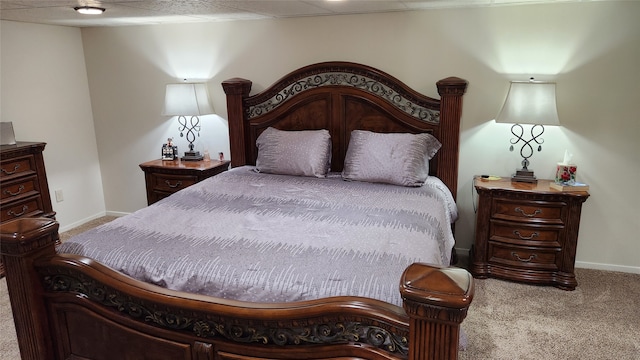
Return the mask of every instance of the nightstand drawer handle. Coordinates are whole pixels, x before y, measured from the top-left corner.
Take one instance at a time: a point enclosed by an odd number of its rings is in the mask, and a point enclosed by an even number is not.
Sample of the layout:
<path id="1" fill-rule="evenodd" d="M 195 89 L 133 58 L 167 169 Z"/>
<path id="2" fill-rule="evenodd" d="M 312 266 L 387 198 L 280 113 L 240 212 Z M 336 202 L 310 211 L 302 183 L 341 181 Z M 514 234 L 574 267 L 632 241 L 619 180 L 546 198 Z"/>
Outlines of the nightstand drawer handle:
<path id="1" fill-rule="evenodd" d="M 3 168 L 1 169 L 3 173 L 5 173 L 7 175 L 11 175 L 15 173 L 20 168 L 20 164 L 16 164 L 14 167 L 13 171 L 8 171 Z"/>
<path id="2" fill-rule="evenodd" d="M 525 213 L 525 212 L 522 208 L 518 207 L 514 209 L 517 213 L 518 212 L 527 217 L 534 217 L 542 213 L 542 211 L 541 209 L 537 209 L 533 212 L 535 213 L 529 214 Z"/>
<path id="3" fill-rule="evenodd" d="M 14 213 L 14 211 L 13 210 L 9 210 L 7 213 L 8 215 L 16 217 L 19 217 L 25 214 L 29 208 L 27 207 L 29 206 L 24 205 L 22 208 L 22 212 L 18 213 Z"/>
<path id="4" fill-rule="evenodd" d="M 515 252 L 511 252 L 511 255 L 519 261 L 524 262 L 529 262 L 535 259 L 538 256 L 535 254 L 531 254 L 527 259 L 523 259 L 519 257 L 519 255 Z"/>
<path id="5" fill-rule="evenodd" d="M 16 196 L 20 194 L 25 188 L 24 185 L 20 185 L 17 192 L 15 193 L 12 192 L 8 189 L 6 189 L 2 192 L 5 194 L 7 194 L 11 196 Z"/>
<path id="6" fill-rule="evenodd" d="M 175 184 L 171 184 L 169 180 L 165 180 L 165 183 L 171 188 L 176 188 L 182 185 L 182 182 L 181 181 L 177 181 Z"/>
<path id="7" fill-rule="evenodd" d="M 534 232 L 529 236 L 528 237 L 522 236 L 518 230 L 514 230 L 513 233 L 521 239 L 524 240 L 530 240 L 534 238 L 539 236 L 539 234 L 538 232 Z"/>

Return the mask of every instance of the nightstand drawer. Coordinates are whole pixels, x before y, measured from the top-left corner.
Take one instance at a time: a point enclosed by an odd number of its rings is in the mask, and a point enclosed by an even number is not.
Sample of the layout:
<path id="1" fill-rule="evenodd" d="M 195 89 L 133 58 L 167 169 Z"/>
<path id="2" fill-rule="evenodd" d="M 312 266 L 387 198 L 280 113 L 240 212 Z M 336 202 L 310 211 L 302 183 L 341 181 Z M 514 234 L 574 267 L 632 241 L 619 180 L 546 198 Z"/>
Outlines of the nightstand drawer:
<path id="1" fill-rule="evenodd" d="M 12 203 L 6 206 L 2 206 L 1 211 L 0 221 L 3 222 L 17 218 L 24 217 L 34 217 L 42 215 L 44 212 L 44 208 L 42 202 L 42 198 L 39 196 L 35 196 L 23 200 L 18 202 Z"/>
<path id="2" fill-rule="evenodd" d="M 178 191 L 188 187 L 203 180 L 221 173 L 228 170 L 230 161 L 178 161 L 154 160 L 140 164 L 140 168 L 144 171 L 148 206 Z"/>
<path id="3" fill-rule="evenodd" d="M 25 179 L 21 179 L 17 181 L 11 183 L 7 182 L 3 182 L 2 186 L 2 190 L 0 194 L 1 203 L 3 204 L 11 202 L 26 197 L 38 194 L 38 179 L 35 175 Z"/>
<path id="4" fill-rule="evenodd" d="M 566 204 L 560 202 L 528 201 L 520 200 L 516 201 L 504 198 L 494 198 L 492 216 L 495 219 L 500 219 L 513 221 L 534 222 L 562 224 L 563 214 Z"/>
<path id="5" fill-rule="evenodd" d="M 0 178 L 4 181 L 14 178 L 26 175 L 36 174 L 35 165 L 35 160 L 33 156 L 24 156 L 26 157 L 15 158 L 7 161 L 3 161 L 0 166 Z"/>
<path id="6" fill-rule="evenodd" d="M 153 188 L 156 190 L 171 192 L 176 192 L 194 184 L 198 181 L 197 177 L 193 176 L 176 175 L 164 174 L 153 174 L 154 184 Z"/>
<path id="7" fill-rule="evenodd" d="M 512 267 L 517 267 L 533 269 L 558 270 L 557 262 L 562 250 L 561 248 L 528 248 L 515 246 L 489 241 L 489 263 L 505 265 Z"/>
<path id="8" fill-rule="evenodd" d="M 489 240 L 498 241 L 515 245 L 526 246 L 554 247 L 561 248 L 560 237 L 561 226 L 550 226 L 528 225 L 524 223 L 512 222 L 497 220 L 490 220 Z"/>

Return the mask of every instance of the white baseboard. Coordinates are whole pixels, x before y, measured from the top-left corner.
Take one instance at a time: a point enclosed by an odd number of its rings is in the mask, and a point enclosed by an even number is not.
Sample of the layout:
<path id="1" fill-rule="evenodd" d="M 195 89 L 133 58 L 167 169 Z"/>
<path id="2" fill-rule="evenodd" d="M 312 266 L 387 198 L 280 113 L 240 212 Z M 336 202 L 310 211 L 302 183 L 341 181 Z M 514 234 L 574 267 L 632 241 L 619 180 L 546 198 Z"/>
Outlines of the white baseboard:
<path id="1" fill-rule="evenodd" d="M 106 216 L 111 216 L 120 217 L 128 214 L 129 213 L 119 212 L 105 211 L 107 212 L 100 212 L 91 216 L 67 225 L 59 227 L 59 232 L 64 232 L 72 229 L 82 225 L 90 221 Z"/>
<path id="2" fill-rule="evenodd" d="M 107 211 L 106 214 L 106 216 L 122 217 L 123 216 L 128 215 L 131 213 L 125 212 L 121 212 Z"/>
<path id="3" fill-rule="evenodd" d="M 59 228 L 59 232 L 64 232 L 70 230 L 74 228 L 82 225 L 88 222 L 104 216 L 106 215 L 106 212 L 101 212 L 99 213 L 98 213 L 83 219 L 70 224 L 68 224 Z"/>
<path id="4" fill-rule="evenodd" d="M 611 271 L 622 272 L 627 273 L 640 274 L 640 267 L 628 266 L 623 265 L 607 264 L 588 262 L 580 261 L 576 261 L 575 266 L 576 268 L 580 268 L 598 270 Z M 456 251 L 459 256 L 469 256 L 470 252 L 470 249 L 456 248 Z"/>
<path id="5" fill-rule="evenodd" d="M 590 262 L 576 261 L 575 266 L 577 268 L 591 269 L 598 270 L 612 271 L 630 273 L 636 274 L 640 274 L 640 267 L 629 266 L 609 264 L 595 263 Z"/>

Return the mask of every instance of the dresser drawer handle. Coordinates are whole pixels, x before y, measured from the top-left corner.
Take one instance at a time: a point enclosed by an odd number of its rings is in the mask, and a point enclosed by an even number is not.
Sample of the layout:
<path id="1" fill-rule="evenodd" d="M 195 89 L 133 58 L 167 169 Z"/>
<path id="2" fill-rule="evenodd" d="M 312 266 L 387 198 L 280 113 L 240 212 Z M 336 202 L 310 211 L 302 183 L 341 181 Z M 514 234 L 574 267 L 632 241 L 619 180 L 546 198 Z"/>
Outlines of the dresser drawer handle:
<path id="1" fill-rule="evenodd" d="M 525 212 L 522 208 L 518 207 L 514 209 L 517 213 L 518 212 L 527 217 L 534 217 L 542 213 L 542 210 L 540 209 L 536 209 L 533 213 L 529 214 L 525 213 Z"/>
<path id="2" fill-rule="evenodd" d="M 14 211 L 13 210 L 9 210 L 7 213 L 8 215 L 16 217 L 16 218 L 21 216 L 25 214 L 29 208 L 27 207 L 29 206 L 24 205 L 22 208 L 22 212 L 18 213 L 14 213 Z"/>
<path id="3" fill-rule="evenodd" d="M 7 175 L 11 175 L 17 172 L 17 171 L 20 167 L 20 165 L 19 163 L 15 165 L 13 171 L 7 171 L 7 170 L 3 168 L 1 169 L 3 173 L 5 173 Z"/>
<path id="4" fill-rule="evenodd" d="M 9 190 L 10 189 L 6 189 L 2 192 L 5 194 L 7 194 L 11 196 L 16 196 L 20 194 L 25 188 L 24 185 L 20 185 L 17 192 L 14 193 Z"/>
<path id="5" fill-rule="evenodd" d="M 515 235 L 519 237 L 520 239 L 525 240 L 530 240 L 534 238 L 539 236 L 539 233 L 537 232 L 533 232 L 530 236 L 526 237 L 527 236 L 522 236 L 518 230 L 514 230 L 513 233 Z"/>
<path id="6" fill-rule="evenodd" d="M 165 183 L 171 188 L 176 188 L 182 185 L 182 182 L 181 181 L 177 181 L 175 184 L 171 184 L 169 180 L 165 180 Z"/>
<path id="7" fill-rule="evenodd" d="M 527 259 L 523 259 L 519 257 L 519 255 L 515 252 L 511 252 L 511 255 L 519 261 L 524 262 L 529 262 L 535 259 L 538 256 L 535 254 L 531 254 Z"/>

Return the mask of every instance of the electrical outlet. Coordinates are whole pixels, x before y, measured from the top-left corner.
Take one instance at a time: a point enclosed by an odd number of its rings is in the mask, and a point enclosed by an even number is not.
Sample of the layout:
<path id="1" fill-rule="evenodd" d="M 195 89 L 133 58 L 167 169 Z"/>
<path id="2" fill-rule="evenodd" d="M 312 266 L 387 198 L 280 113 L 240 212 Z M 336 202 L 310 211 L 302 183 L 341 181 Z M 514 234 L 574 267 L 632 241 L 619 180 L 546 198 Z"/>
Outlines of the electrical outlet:
<path id="1" fill-rule="evenodd" d="M 63 191 L 61 190 L 56 190 L 55 193 L 56 201 L 58 202 L 62 202 L 64 200 Z"/>

